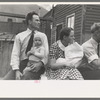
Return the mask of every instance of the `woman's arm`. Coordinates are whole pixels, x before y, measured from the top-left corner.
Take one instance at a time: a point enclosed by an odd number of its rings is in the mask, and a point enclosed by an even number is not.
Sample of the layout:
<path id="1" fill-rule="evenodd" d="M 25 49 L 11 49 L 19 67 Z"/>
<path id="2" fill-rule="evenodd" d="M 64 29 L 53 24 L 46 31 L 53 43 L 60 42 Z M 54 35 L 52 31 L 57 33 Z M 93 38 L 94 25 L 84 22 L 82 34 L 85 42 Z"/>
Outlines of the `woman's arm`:
<path id="1" fill-rule="evenodd" d="M 50 59 L 50 65 L 51 69 L 60 69 L 66 67 L 64 63 L 56 63 L 56 59 L 54 58 L 55 59 Z"/>

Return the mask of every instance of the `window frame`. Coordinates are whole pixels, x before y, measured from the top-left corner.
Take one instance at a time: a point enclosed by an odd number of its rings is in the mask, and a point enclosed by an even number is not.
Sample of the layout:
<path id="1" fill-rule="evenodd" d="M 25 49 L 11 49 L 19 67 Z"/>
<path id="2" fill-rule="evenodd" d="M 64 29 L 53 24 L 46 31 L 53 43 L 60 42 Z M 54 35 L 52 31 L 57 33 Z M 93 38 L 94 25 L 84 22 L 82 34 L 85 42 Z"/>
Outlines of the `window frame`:
<path id="1" fill-rule="evenodd" d="M 70 27 L 74 29 L 75 23 L 75 13 L 74 13 L 72 14 L 71 14 L 67 16 L 66 17 L 66 25 L 68 28 L 68 18 L 70 18 L 74 17 L 74 21 L 73 25 L 74 23 L 73 27 Z M 71 26 L 71 25 L 70 24 L 70 26 Z"/>
<path id="2" fill-rule="evenodd" d="M 2 41 L 0 39 L 0 54 L 2 51 Z"/>
<path id="3" fill-rule="evenodd" d="M 56 33 L 57 31 L 57 27 L 60 25 L 62 25 L 62 29 L 63 28 L 63 24 L 65 23 L 62 22 L 57 24 L 56 25 Z M 57 33 L 56 34 L 56 42 L 57 40 Z"/>

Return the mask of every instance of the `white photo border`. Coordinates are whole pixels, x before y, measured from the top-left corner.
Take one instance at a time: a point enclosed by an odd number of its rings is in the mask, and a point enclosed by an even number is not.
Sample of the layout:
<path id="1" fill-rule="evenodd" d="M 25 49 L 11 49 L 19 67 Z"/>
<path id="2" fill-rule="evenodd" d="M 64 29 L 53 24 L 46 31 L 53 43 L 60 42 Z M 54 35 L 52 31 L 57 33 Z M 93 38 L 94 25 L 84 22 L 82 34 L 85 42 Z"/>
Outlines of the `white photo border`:
<path id="1" fill-rule="evenodd" d="M 74 81 L 76 80 L 67 81 L 67 80 L 62 81 L 64 80 L 58 81 L 59 80 L 54 81 L 48 80 L 41 80 L 37 82 L 35 81 L 13 81 L 9 80 L 11 81 L 6 80 L 6 81 L 1 80 L 0 83 L 0 98 L 100 98 L 100 81 L 98 80 L 88 80 L 90 81 L 83 80 L 79 81 L 81 80 Z M 91 2 L 62 2 L 64 3 L 60 2 L 49 2 L 51 3 L 47 2 L 23 2 L 25 3 L 17 2 L 0 2 L 0 4 L 24 4 L 22 5 L 27 4 L 34 4 L 38 3 L 43 4 L 51 4 L 49 3 L 54 4 L 54 3 L 57 4 L 64 4 L 62 3 L 67 4 L 65 3 L 70 4 L 100 4 L 100 2 L 95 2 L 97 3 Z"/>

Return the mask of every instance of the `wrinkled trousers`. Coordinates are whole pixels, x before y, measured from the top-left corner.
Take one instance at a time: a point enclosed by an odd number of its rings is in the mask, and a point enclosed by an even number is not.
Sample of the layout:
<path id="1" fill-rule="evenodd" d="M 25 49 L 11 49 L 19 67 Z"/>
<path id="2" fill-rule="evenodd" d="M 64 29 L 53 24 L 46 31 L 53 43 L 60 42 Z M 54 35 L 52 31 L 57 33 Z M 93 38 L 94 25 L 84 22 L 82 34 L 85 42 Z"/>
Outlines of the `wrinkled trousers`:
<path id="1" fill-rule="evenodd" d="M 24 76 L 23 78 L 22 76 L 22 80 L 39 80 L 42 73 L 43 74 L 45 71 L 45 69 L 43 65 L 40 70 L 37 72 L 33 72 L 35 73 L 28 71 L 30 72 L 27 72 Z M 3 80 L 15 80 L 15 71 L 11 69 L 4 77 Z M 26 66 L 27 66 L 28 60 L 29 59 L 24 59 L 26 60 L 21 61 L 19 69 L 21 73 L 22 73 Z"/>
<path id="2" fill-rule="evenodd" d="M 85 67 L 82 67 L 78 68 L 78 69 L 82 75 L 85 80 L 100 80 L 100 69 L 98 69 L 92 70 L 86 67 L 84 68 Z"/>

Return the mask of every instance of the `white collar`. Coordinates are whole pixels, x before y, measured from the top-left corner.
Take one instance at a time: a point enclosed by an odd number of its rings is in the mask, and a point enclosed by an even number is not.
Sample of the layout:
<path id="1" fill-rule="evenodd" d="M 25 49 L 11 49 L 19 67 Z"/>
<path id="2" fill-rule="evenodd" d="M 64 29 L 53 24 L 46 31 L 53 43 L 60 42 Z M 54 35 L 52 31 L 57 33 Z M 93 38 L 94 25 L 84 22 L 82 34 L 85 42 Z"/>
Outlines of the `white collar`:
<path id="1" fill-rule="evenodd" d="M 65 47 L 61 42 L 61 40 L 58 40 L 57 42 L 59 47 L 60 47 L 61 50 L 65 51 Z"/>
<path id="2" fill-rule="evenodd" d="M 33 32 L 32 31 L 32 29 L 31 31 L 28 27 L 26 31 L 29 33 Z"/>
<path id="3" fill-rule="evenodd" d="M 31 31 L 28 27 L 26 31 L 29 33 L 33 32 L 32 31 L 32 29 Z M 35 33 L 39 31 L 35 30 L 34 30 Z"/>
<path id="4" fill-rule="evenodd" d="M 57 41 L 59 48 L 60 46 L 60 50 L 61 48 L 64 52 L 65 50 L 65 49 L 67 46 L 66 47 L 62 44 L 61 40 L 59 40 Z M 72 44 L 76 42 L 73 42 L 71 45 L 69 42 L 68 46 L 72 45 Z"/>
<path id="5" fill-rule="evenodd" d="M 97 47 L 98 43 L 91 37 L 92 44 L 96 45 Z"/>

